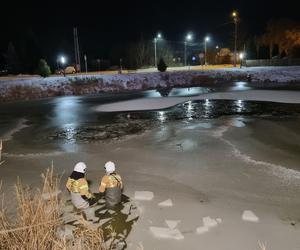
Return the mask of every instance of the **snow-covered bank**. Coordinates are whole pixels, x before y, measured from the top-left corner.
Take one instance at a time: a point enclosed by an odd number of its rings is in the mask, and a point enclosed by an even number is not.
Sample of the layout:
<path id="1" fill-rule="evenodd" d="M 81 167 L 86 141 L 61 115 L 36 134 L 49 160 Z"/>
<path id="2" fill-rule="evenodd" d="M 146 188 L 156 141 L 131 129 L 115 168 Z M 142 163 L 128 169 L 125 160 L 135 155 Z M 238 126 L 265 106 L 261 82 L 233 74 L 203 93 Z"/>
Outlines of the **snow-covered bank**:
<path id="1" fill-rule="evenodd" d="M 213 100 L 238 100 L 259 101 L 263 101 L 285 103 L 300 103 L 300 91 L 285 91 L 263 90 L 246 90 L 248 91 L 225 92 L 202 94 L 197 96 L 187 97 L 172 97 L 150 98 L 143 98 L 132 100 L 125 101 L 106 104 L 98 106 L 96 110 L 100 112 L 132 111 L 149 110 L 154 110 L 165 109 L 176 105 L 182 103 L 189 101 L 206 100 L 206 99 Z"/>
<path id="2" fill-rule="evenodd" d="M 159 87 L 190 86 L 200 86 L 203 84 L 214 84 L 237 80 L 242 81 L 250 80 L 254 82 L 288 83 L 295 82 L 300 82 L 300 66 L 292 67 L 274 67 L 236 68 L 228 68 L 208 70 L 175 71 L 163 73 L 156 72 L 148 73 L 112 74 L 94 74 L 78 75 L 63 77 L 55 76 L 47 78 L 34 77 L 14 78 L 0 78 L 0 101 L 8 101 L 24 99 L 33 99 L 56 96 L 67 95 L 75 95 L 96 94 L 100 92 L 123 91 L 140 90 L 151 89 Z"/>

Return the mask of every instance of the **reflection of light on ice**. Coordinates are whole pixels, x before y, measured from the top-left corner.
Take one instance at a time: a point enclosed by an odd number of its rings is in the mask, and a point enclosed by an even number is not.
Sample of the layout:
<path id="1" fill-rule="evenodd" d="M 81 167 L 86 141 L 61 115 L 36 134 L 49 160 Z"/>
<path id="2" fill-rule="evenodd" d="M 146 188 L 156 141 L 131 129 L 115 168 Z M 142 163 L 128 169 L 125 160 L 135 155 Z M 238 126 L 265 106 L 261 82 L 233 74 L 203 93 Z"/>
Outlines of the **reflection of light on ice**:
<path id="1" fill-rule="evenodd" d="M 243 110 L 244 106 L 244 102 L 242 100 L 238 100 L 236 101 L 235 102 L 236 106 L 237 106 L 236 110 L 237 112 L 241 112 Z"/>
<path id="2" fill-rule="evenodd" d="M 204 103 L 204 109 L 206 114 L 209 114 L 211 111 L 213 107 L 213 103 L 208 99 L 206 99 Z"/>
<path id="3" fill-rule="evenodd" d="M 246 90 L 250 89 L 250 88 L 246 82 L 236 82 L 234 87 L 232 87 L 232 90 Z"/>
<path id="4" fill-rule="evenodd" d="M 70 152 L 77 152 L 78 150 L 78 146 L 76 143 L 76 137 L 75 139 L 76 133 L 76 123 L 73 123 L 69 124 L 65 124 L 67 125 L 63 126 L 63 130 L 65 134 L 66 137 L 65 142 L 60 146 L 65 150 L 63 151 Z"/>
<path id="5" fill-rule="evenodd" d="M 193 110 L 192 101 L 188 101 L 187 104 L 188 102 L 187 109 L 187 116 L 189 120 L 193 120 L 192 115 Z"/>
<path id="6" fill-rule="evenodd" d="M 67 124 L 64 126 L 64 130 L 66 137 L 66 139 L 69 141 L 74 141 L 75 138 L 74 137 L 76 133 L 75 129 L 73 124 Z"/>
<path id="7" fill-rule="evenodd" d="M 76 123 L 82 119 L 79 118 L 81 118 L 79 113 L 81 106 L 80 99 L 77 97 L 64 97 L 60 98 L 57 98 L 55 103 L 54 112 L 55 116 L 53 117 L 54 123 L 63 128 L 69 124 L 74 122 L 73 126 L 76 126 L 75 122 Z"/>
<path id="8" fill-rule="evenodd" d="M 165 112 L 163 111 L 159 111 L 158 114 L 158 119 L 162 122 L 164 122 L 166 119 Z"/>

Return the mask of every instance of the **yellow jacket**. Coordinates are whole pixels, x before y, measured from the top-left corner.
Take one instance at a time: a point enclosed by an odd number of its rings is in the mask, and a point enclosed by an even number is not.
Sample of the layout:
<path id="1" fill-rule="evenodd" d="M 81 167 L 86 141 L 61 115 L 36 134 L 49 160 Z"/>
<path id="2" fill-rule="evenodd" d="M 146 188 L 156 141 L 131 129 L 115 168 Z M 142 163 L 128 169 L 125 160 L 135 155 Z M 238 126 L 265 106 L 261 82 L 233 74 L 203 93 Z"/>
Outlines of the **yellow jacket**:
<path id="1" fill-rule="evenodd" d="M 116 174 L 112 173 L 114 174 L 106 175 L 102 178 L 101 183 L 99 187 L 99 192 L 103 193 L 104 191 L 105 193 L 106 188 L 118 188 L 123 189 L 123 185 L 122 180 L 120 175 Z"/>
<path id="2" fill-rule="evenodd" d="M 86 179 L 85 178 L 81 178 L 77 180 L 73 179 L 69 177 L 67 181 L 66 186 L 69 191 L 74 193 L 78 193 L 83 196 L 87 196 L 85 197 L 90 198 L 92 197 L 92 195 L 89 191 L 88 183 Z"/>

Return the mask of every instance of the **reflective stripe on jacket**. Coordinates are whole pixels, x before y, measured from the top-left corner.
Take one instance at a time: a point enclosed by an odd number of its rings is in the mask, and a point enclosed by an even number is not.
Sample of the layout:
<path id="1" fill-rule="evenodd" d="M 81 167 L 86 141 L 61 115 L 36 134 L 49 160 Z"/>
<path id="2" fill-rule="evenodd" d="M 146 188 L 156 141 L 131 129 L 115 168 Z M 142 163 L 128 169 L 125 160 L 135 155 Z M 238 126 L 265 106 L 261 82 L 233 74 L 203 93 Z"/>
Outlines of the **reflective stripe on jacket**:
<path id="1" fill-rule="evenodd" d="M 78 193 L 83 196 L 86 196 L 87 198 L 91 198 L 92 195 L 91 194 L 89 191 L 89 189 L 87 181 L 85 178 L 81 178 L 77 180 L 75 180 L 69 177 L 67 182 L 66 185 L 67 189 L 72 193 Z"/>

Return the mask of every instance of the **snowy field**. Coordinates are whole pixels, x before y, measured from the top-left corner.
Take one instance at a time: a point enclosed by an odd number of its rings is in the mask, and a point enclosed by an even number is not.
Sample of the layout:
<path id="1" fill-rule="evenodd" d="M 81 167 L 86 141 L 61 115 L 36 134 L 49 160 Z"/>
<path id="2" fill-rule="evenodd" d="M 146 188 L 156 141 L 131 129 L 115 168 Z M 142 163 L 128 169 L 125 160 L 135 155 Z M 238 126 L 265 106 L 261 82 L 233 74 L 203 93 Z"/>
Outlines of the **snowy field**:
<path id="1" fill-rule="evenodd" d="M 245 81 L 251 79 L 252 82 L 285 83 L 300 82 L 300 66 L 295 66 L 291 67 L 271 67 L 235 68 L 229 68 L 206 70 L 197 70 L 175 71 L 163 73 L 156 72 L 148 73 L 112 74 L 100 74 L 74 75 L 65 77 L 55 76 L 44 78 L 34 76 L 32 77 L 0 78 L 0 101 L 14 100 L 19 99 L 32 99 L 55 96 L 68 95 L 76 95 L 95 94 L 101 92 L 136 90 L 142 90 L 159 87 L 186 86 L 198 86 L 202 84 L 212 84 L 220 82 L 237 81 L 235 80 Z"/>

